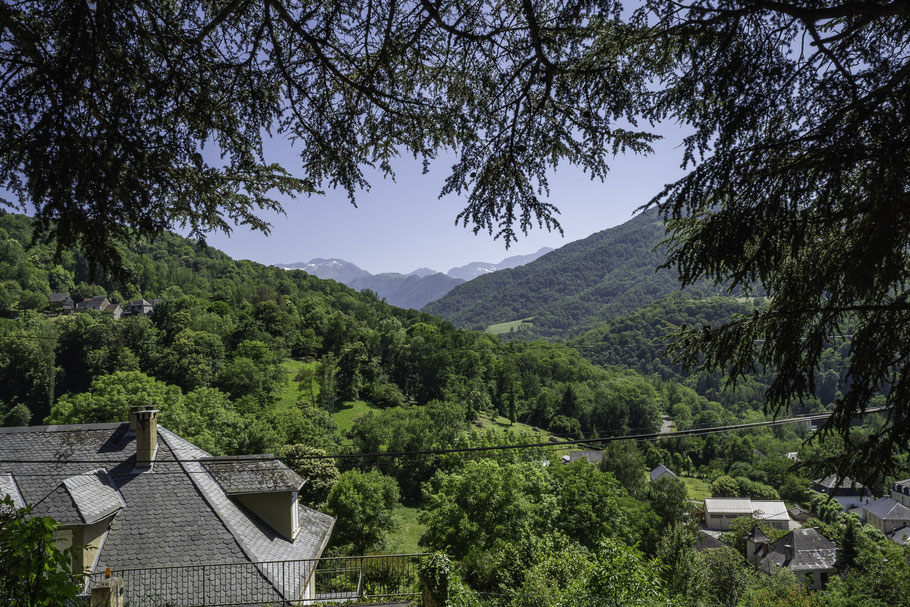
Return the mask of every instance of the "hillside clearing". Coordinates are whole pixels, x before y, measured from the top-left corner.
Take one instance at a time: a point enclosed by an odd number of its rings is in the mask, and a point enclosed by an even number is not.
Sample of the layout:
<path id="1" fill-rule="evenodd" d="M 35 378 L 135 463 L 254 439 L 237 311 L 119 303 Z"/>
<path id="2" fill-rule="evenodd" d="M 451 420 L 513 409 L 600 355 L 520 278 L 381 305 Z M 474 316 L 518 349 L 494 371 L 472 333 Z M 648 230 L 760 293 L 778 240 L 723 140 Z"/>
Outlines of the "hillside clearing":
<path id="1" fill-rule="evenodd" d="M 499 335 L 507 333 L 514 330 L 518 330 L 523 324 L 529 327 L 534 326 L 531 322 L 534 318 L 534 316 L 514 321 L 493 324 L 489 325 L 485 330 L 486 333 L 494 335 Z"/>

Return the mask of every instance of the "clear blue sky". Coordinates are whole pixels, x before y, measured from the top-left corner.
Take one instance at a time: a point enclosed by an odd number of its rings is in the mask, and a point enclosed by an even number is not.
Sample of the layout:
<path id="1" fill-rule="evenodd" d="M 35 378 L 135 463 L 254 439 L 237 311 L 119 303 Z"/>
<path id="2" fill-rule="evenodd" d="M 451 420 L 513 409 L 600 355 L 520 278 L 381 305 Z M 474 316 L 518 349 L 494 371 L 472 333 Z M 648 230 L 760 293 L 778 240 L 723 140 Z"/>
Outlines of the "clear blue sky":
<path id="1" fill-rule="evenodd" d="M 350 205 L 345 192 L 328 190 L 323 196 L 282 200 L 287 216 L 267 216 L 274 228 L 269 236 L 237 227 L 231 235 L 212 234 L 207 242 L 233 256 L 268 264 L 307 261 L 315 257 L 337 257 L 352 262 L 369 272 L 408 272 L 423 266 L 441 271 L 473 261 L 498 261 L 507 256 L 532 252 L 544 246 L 555 248 L 628 220 L 636 208 L 651 198 L 665 184 L 680 176 L 682 129 L 664 125 L 658 130 L 665 138 L 655 144 L 655 154 L 647 157 L 619 156 L 611 164 L 611 171 L 605 182 L 592 181 L 576 167 L 564 165 L 550 178 L 551 200 L 560 210 L 564 236 L 536 228 L 506 251 L 504 243 L 483 232 L 474 235 L 471 229 L 455 225 L 455 218 L 464 206 L 464 200 L 454 196 L 437 198 L 453 158 L 442 157 L 431 166 L 430 174 L 422 175 L 420 163 L 405 156 L 395 165 L 398 181 L 383 180 L 377 175 L 371 179 L 372 189 L 357 195 L 358 209 Z M 266 149 L 267 160 L 279 162 L 295 174 L 299 174 L 299 159 L 287 140 L 273 140 Z"/>

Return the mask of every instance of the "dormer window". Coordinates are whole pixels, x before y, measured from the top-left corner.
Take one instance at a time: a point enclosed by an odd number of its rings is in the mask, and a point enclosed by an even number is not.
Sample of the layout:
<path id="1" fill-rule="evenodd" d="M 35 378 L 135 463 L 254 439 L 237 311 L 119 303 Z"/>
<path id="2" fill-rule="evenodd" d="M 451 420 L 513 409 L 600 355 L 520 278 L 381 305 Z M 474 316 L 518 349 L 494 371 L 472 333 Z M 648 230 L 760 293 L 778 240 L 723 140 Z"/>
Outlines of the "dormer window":
<path id="1" fill-rule="evenodd" d="M 253 514 L 278 534 L 292 541 L 299 532 L 298 492 L 306 481 L 272 455 L 265 455 L 204 458 L 200 460 L 203 465 L 230 498 Z"/>
<path id="2" fill-rule="evenodd" d="M 63 526 L 57 533 L 56 541 L 60 547 L 78 546 L 82 548 L 73 554 L 73 571 L 87 574 L 92 570 L 98 557 L 100 547 L 108 531 L 113 517 L 123 508 L 124 504 L 106 469 L 98 469 L 66 478 L 48 495 L 41 508 Z"/>

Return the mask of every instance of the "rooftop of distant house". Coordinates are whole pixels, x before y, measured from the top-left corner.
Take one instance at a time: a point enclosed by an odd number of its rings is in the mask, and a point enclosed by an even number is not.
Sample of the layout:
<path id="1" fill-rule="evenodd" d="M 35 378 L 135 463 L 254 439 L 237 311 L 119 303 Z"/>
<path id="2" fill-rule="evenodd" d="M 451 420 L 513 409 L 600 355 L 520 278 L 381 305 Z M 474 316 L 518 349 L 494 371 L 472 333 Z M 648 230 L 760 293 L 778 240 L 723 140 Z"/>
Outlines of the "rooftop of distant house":
<path id="1" fill-rule="evenodd" d="M 659 464 L 649 472 L 650 481 L 655 481 L 665 475 L 668 475 L 674 478 L 677 478 L 677 475 L 671 470 L 662 464 Z"/>
<path id="2" fill-rule="evenodd" d="M 761 520 L 790 520 L 786 505 L 781 501 L 772 501 L 752 500 L 748 498 L 707 498 L 704 500 L 705 512 L 710 513 L 741 514 L 745 516 L 752 515 Z"/>
<path id="3" fill-rule="evenodd" d="M 839 478 L 837 474 L 832 474 L 823 478 L 814 480 L 813 484 L 829 490 L 838 489 L 849 489 L 860 490 L 864 489 L 864 485 L 846 476 Z"/>
<path id="4" fill-rule="evenodd" d="M 759 568 L 770 572 L 773 567 L 784 567 L 796 572 L 800 570 L 804 572 L 833 569 L 837 559 L 837 546 L 815 528 L 805 528 L 792 531 L 769 545 L 767 554 L 761 558 L 758 563 Z M 770 542 L 759 530 L 762 540 L 756 536 L 755 543 Z"/>
<path id="5" fill-rule="evenodd" d="M 897 501 L 889 497 L 884 497 L 880 499 L 864 505 L 863 508 L 866 512 L 874 515 L 883 520 L 897 520 L 901 521 L 905 520 L 910 521 L 910 509 Z"/>

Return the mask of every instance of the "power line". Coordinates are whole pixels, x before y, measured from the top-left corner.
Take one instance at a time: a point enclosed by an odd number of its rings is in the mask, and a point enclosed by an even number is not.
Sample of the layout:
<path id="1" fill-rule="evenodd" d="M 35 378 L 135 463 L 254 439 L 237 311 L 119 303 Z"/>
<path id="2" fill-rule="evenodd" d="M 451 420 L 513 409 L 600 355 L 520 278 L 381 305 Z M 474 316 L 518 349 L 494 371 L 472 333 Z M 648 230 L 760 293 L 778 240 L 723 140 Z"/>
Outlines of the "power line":
<path id="1" fill-rule="evenodd" d="M 358 459 L 401 458 L 414 456 L 443 455 L 463 453 L 503 452 L 510 450 L 533 449 L 558 449 L 576 445 L 598 445 L 619 442 L 641 442 L 730 432 L 821 420 L 830 417 L 831 413 L 818 414 L 706 428 L 698 428 L 664 433 L 660 432 L 598 438 L 594 439 L 577 439 L 555 442 L 546 442 L 503 445 L 491 445 L 471 447 L 456 447 L 437 449 L 424 449 L 405 451 L 382 451 L 367 453 L 342 453 L 319 455 L 250 458 L 241 456 L 233 456 L 220 457 L 210 463 L 242 463 L 270 461 L 301 461 L 335 459 L 340 460 Z M 13 459 L 0 459 L 0 464 L 111 464 L 111 460 L 87 459 L 83 460 Z M 161 462 L 188 463 L 206 463 L 203 459 L 168 459 Z M 886 407 L 877 407 L 858 413 L 863 415 L 886 411 Z"/>

